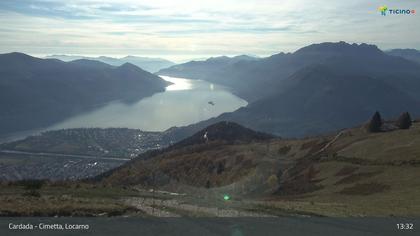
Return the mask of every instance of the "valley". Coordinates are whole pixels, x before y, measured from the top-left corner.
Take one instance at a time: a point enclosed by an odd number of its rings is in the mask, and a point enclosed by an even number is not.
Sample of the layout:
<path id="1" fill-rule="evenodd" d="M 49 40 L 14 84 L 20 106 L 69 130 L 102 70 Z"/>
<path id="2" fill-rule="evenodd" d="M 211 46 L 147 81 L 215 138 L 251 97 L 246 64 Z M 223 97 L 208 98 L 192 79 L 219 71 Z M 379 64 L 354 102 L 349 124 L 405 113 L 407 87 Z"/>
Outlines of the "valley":
<path id="1" fill-rule="evenodd" d="M 135 157 L 141 153 L 151 150 L 163 148 L 191 135 L 196 131 L 174 127 L 190 124 L 216 116 L 224 112 L 234 110 L 239 107 L 246 105 L 245 101 L 233 95 L 223 87 L 203 81 L 193 81 L 181 78 L 163 77 L 168 84 L 164 91 L 130 104 L 126 104 L 122 102 L 111 102 L 91 111 L 70 117 L 40 130 L 27 131 L 20 135 L 4 136 L 3 140 L 9 141 L 0 145 L 0 168 L 3 174 L 0 179 L 15 180 L 30 178 L 43 179 L 77 179 L 90 177 L 116 167 L 125 161 Z M 59 162 L 54 162 L 54 155 L 59 158 Z M 112 160 L 100 157 L 111 157 L 117 160 Z M 91 160 L 80 158 L 81 154 Z M 210 105 L 208 101 L 212 101 L 214 105 Z M 113 127 L 129 127 L 127 128 L 111 128 Z"/>

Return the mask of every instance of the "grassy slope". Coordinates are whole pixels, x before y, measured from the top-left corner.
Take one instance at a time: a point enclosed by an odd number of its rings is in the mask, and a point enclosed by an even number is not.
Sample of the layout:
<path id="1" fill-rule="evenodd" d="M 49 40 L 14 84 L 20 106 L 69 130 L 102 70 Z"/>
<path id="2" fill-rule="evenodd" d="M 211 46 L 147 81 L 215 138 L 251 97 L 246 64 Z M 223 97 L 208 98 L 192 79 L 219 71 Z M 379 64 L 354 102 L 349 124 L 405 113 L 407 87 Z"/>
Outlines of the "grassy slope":
<path id="1" fill-rule="evenodd" d="M 382 216 L 387 215 L 410 216 L 420 216 L 420 191 L 418 187 L 420 183 L 420 124 L 416 123 L 410 130 L 398 130 L 390 132 L 370 134 L 361 129 L 344 130 L 340 136 L 323 152 L 319 155 L 320 159 L 311 163 L 316 174 L 311 178 L 310 182 L 318 186 L 318 190 L 297 195 L 298 200 L 281 201 L 277 201 L 272 205 L 293 207 L 298 210 L 303 210 L 320 214 L 341 216 L 352 215 L 367 215 Z M 308 172 L 308 167 L 299 173 L 304 174 Z"/>
<path id="2" fill-rule="evenodd" d="M 200 197 L 219 196 L 223 193 L 228 193 L 235 199 L 242 199 L 241 207 L 281 214 L 292 212 L 336 216 L 377 216 L 392 215 L 407 216 L 420 215 L 420 191 L 418 187 L 420 183 L 420 124 L 416 122 L 410 130 L 399 130 L 381 133 L 369 134 L 362 128 L 343 130 L 338 137 L 334 135 L 298 140 L 284 140 L 278 139 L 267 142 L 254 142 L 246 144 L 209 144 L 174 150 L 160 154 L 147 161 L 139 160 L 117 171 L 102 181 L 108 184 L 131 184 L 145 186 L 154 185 L 149 176 L 153 172 L 157 175 L 155 184 L 161 188 L 176 191 L 188 191 Z M 225 170 L 219 174 L 211 168 L 221 162 L 225 163 Z M 210 188 L 206 189 L 206 180 L 210 180 Z M 154 171 L 147 170 L 146 166 L 151 167 Z M 326 149 L 322 149 L 330 142 Z"/>
<path id="3" fill-rule="evenodd" d="M 418 187 L 420 183 L 420 124 L 416 122 L 410 130 L 398 130 L 390 132 L 370 134 L 360 128 L 342 131 L 340 136 L 324 151 L 313 156 L 309 156 L 303 159 L 309 160 L 293 177 L 308 175 L 311 167 L 313 171 L 312 176 L 306 180 L 310 185 L 317 186 L 311 191 L 302 190 L 296 195 L 283 195 L 280 190 L 276 196 L 263 203 L 259 202 L 259 207 L 267 207 L 272 210 L 276 209 L 280 211 L 290 209 L 324 215 L 337 216 L 361 216 L 365 215 L 374 216 L 396 215 L 403 216 L 420 216 L 420 191 Z M 299 185 L 303 183 L 289 177 L 289 184 Z"/>
<path id="4" fill-rule="evenodd" d="M 209 179 L 211 188 L 220 187 L 235 183 L 248 176 L 255 174 L 257 168 L 261 174 L 274 173 L 289 165 L 283 165 L 283 163 L 292 163 L 298 158 L 303 156 L 307 153 L 308 149 L 301 149 L 299 145 L 304 141 L 292 141 L 272 140 L 265 142 L 260 142 L 240 143 L 232 144 L 218 141 L 170 150 L 160 154 L 155 155 L 151 158 L 145 160 L 141 157 L 135 160 L 114 172 L 110 176 L 103 179 L 103 183 L 114 185 L 134 185 L 132 184 L 148 185 L 153 184 L 150 176 L 154 173 L 156 178 L 162 181 L 156 180 L 157 185 L 164 185 L 171 181 L 200 188 L 205 186 Z M 292 150 L 291 155 L 284 153 L 285 149 Z M 264 170 L 259 170 L 264 166 Z"/>
<path id="5" fill-rule="evenodd" d="M 117 170 L 94 185 L 88 185 L 78 188 L 74 184 L 70 187 L 50 186 L 41 189 L 41 198 L 22 196 L 24 190 L 15 186 L 1 186 L 0 211 L 10 210 L 19 205 L 16 211 L 22 214 L 36 211 L 38 206 L 48 200 L 49 207 L 44 211 L 50 214 L 65 209 L 70 209 L 97 214 L 101 212 L 129 212 L 129 206 L 123 204 L 122 199 L 129 197 L 139 197 L 139 193 L 128 189 L 149 189 L 154 186 L 159 190 L 167 190 L 187 194 L 180 197 L 165 196 L 173 199 L 177 198 L 188 204 L 222 208 L 229 207 L 241 210 L 248 210 L 278 215 L 300 214 L 336 216 L 420 216 L 420 191 L 418 187 L 420 183 L 420 124 L 416 122 L 411 129 L 372 134 L 367 133 L 361 128 L 344 130 L 338 135 L 334 135 L 297 140 L 275 140 L 244 143 L 216 142 L 184 147 L 157 154 L 149 160 L 134 160 L 128 165 Z M 227 203 L 222 200 L 223 194 L 229 194 L 232 199 Z M 224 163 L 224 170 L 217 173 L 218 163 Z M 156 175 L 155 183 L 150 181 L 151 172 Z M 130 185 L 127 189 L 121 188 L 121 184 Z M 210 180 L 210 187 L 206 188 L 207 180 Z"/>

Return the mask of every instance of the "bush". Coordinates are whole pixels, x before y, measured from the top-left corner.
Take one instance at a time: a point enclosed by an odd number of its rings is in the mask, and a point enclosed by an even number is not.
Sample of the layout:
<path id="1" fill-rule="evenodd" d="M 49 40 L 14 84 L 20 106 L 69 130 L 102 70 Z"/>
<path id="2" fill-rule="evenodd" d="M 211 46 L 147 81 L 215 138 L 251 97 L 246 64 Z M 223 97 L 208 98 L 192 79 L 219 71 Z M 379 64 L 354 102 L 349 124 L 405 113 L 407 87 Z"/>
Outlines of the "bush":
<path id="1" fill-rule="evenodd" d="M 367 125 L 367 131 L 372 133 L 376 132 L 380 132 L 382 127 L 383 123 L 381 116 L 379 113 L 380 112 L 375 112 L 371 119 Z"/>
<path id="2" fill-rule="evenodd" d="M 399 129 L 408 129 L 410 128 L 412 124 L 412 120 L 410 114 L 407 112 L 403 112 L 398 119 L 396 124 Z"/>

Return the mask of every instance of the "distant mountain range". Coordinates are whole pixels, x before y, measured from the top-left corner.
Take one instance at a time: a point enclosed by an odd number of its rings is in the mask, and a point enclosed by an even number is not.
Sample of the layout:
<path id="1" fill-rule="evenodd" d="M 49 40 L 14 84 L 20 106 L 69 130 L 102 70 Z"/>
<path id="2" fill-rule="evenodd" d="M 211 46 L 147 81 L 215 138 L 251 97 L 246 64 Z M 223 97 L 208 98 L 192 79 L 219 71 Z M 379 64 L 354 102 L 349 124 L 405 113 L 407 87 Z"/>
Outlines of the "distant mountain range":
<path id="1" fill-rule="evenodd" d="M 420 64 L 400 57 L 388 55 L 373 45 L 363 44 L 349 44 L 344 42 L 315 44 L 302 48 L 293 53 L 286 54 L 282 53 L 258 60 L 243 60 L 235 61 L 227 59 L 223 62 L 209 60 L 202 62 L 192 62 L 174 66 L 160 71 L 161 74 L 201 79 L 223 84 L 228 86 L 239 95 L 250 102 L 248 106 L 233 112 L 187 127 L 182 131 L 191 133 L 216 122 L 225 120 L 237 122 L 253 129 L 288 137 L 313 135 L 353 126 L 367 120 L 373 112 L 377 110 L 383 113 L 385 117 L 394 118 L 404 111 L 411 111 L 415 116 L 420 114 Z"/>
<path id="2" fill-rule="evenodd" d="M 129 63 L 116 67 L 100 62 L 83 59 L 69 62 L 65 62 L 55 59 L 40 59 L 20 53 L 0 54 L 0 135 L 18 131 L 44 127 L 68 117 L 94 108 L 115 100 L 126 102 L 132 102 L 164 90 L 168 83 L 157 76 L 145 71 L 134 65 Z"/>
<path id="3" fill-rule="evenodd" d="M 412 60 L 412 61 L 420 63 L 420 51 L 413 49 L 393 49 L 385 52 L 390 55 L 402 57 L 408 60 Z"/>
<path id="4" fill-rule="evenodd" d="M 176 64 L 175 63 L 165 59 L 157 58 L 140 57 L 134 56 L 128 56 L 120 58 L 108 57 L 105 56 L 95 57 L 73 56 L 67 55 L 53 55 L 45 57 L 47 59 L 58 59 L 66 62 L 83 59 L 99 61 L 110 65 L 117 66 L 123 65 L 125 63 L 130 63 L 139 67 L 145 70 L 153 73 L 160 70 L 160 69 L 169 67 Z"/>

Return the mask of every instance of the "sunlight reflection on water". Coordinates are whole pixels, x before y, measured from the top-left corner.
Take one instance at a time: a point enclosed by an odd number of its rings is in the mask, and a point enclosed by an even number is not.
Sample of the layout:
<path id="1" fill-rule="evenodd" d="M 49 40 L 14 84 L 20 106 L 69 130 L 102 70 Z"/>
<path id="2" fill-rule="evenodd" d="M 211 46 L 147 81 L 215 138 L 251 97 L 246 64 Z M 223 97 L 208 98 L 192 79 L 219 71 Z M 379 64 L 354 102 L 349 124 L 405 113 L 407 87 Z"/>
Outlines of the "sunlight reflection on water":
<path id="1" fill-rule="evenodd" d="M 166 76 L 159 76 L 163 79 L 169 82 L 174 83 L 165 88 L 166 91 L 187 90 L 191 90 L 192 88 L 192 84 L 189 79 L 178 78 Z"/>

